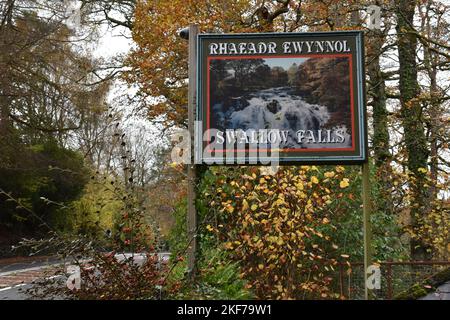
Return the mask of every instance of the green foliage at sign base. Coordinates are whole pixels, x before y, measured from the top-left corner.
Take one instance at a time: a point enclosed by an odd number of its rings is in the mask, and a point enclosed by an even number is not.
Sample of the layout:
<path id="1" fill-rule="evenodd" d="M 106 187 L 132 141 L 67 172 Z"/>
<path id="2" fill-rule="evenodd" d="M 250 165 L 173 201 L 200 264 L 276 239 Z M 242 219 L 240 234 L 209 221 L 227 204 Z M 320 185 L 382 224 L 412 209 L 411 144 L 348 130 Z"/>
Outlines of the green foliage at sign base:
<path id="1" fill-rule="evenodd" d="M 217 244 L 211 236 L 202 231 L 199 238 L 198 273 L 194 282 L 181 280 L 187 280 L 187 271 L 186 258 L 181 261 L 177 257 L 185 257 L 188 240 L 186 230 L 187 203 L 184 198 L 176 207 L 174 211 L 175 224 L 170 233 L 169 238 L 169 249 L 172 254 L 172 260 L 175 265 L 169 277 L 169 282 L 180 282 L 185 284 L 175 298 L 182 299 L 224 299 L 228 300 L 247 299 L 251 299 L 253 296 L 251 292 L 245 288 L 246 282 L 240 278 L 240 271 L 239 264 L 231 260 L 226 252 L 218 248 Z M 197 208 L 199 215 L 200 222 L 207 213 L 207 208 L 203 206 L 201 201 L 197 203 Z"/>
<path id="2" fill-rule="evenodd" d="M 175 219 L 175 223 L 170 231 L 168 238 L 169 251 L 171 252 L 173 257 L 177 257 L 178 255 L 183 253 L 186 249 L 187 245 L 187 225 L 186 221 L 187 213 L 187 202 L 184 197 L 176 206 L 173 213 Z"/>
<path id="3" fill-rule="evenodd" d="M 240 278 L 240 271 L 239 264 L 230 260 L 225 251 L 215 248 L 207 248 L 203 253 L 198 263 L 198 273 L 194 282 L 187 281 L 183 282 L 184 286 L 176 296 L 177 299 L 220 300 L 245 300 L 254 298 L 252 292 L 246 288 L 246 281 Z M 186 270 L 186 264 L 182 263 L 176 269 L 171 277 L 174 281 L 183 279 L 182 272 Z"/>

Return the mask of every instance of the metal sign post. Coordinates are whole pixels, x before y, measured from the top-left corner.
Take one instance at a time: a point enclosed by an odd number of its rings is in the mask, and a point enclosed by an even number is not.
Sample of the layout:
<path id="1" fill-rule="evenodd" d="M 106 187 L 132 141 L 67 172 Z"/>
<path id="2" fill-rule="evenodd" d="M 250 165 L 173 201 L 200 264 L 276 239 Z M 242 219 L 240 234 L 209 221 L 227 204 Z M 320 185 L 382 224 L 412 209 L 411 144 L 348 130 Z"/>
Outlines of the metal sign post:
<path id="1" fill-rule="evenodd" d="M 367 162 L 362 165 L 362 186 L 363 208 L 363 220 L 364 254 L 364 278 L 365 300 L 369 300 L 371 296 L 368 285 L 368 274 L 367 272 L 369 267 L 372 263 L 371 232 L 371 223 L 370 218 L 372 210 L 370 192 L 370 177 L 369 162 Z"/>
<path id="2" fill-rule="evenodd" d="M 188 199 L 187 206 L 187 222 L 189 247 L 187 252 L 188 272 L 191 279 L 195 278 L 196 270 L 197 234 L 197 214 L 195 205 L 196 191 L 196 167 L 194 162 L 192 149 L 194 145 L 194 136 L 195 114 L 196 105 L 197 65 L 196 56 L 197 58 L 197 36 L 199 29 L 197 25 L 191 24 L 188 29 L 189 44 L 188 69 L 189 80 L 188 93 L 188 129 L 190 134 L 191 144 L 190 162 L 187 171 L 188 180 L 187 195 Z"/>

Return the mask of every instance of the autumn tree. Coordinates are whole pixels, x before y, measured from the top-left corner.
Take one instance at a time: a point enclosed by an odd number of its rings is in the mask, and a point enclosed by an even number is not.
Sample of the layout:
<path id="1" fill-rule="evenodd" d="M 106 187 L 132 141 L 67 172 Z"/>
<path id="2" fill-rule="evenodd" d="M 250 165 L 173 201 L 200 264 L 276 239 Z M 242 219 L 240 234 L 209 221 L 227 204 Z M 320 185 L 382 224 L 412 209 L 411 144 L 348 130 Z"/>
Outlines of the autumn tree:
<path id="1" fill-rule="evenodd" d="M 81 0 L 81 5 L 80 9 L 83 11 L 84 23 L 94 25 L 101 25 L 105 23 L 113 27 L 123 27 L 130 30 L 133 28 L 134 20 L 134 14 L 138 0 Z"/>
<path id="2" fill-rule="evenodd" d="M 68 203 L 79 197 L 87 180 L 89 170 L 98 158 L 94 151 L 101 143 L 101 131 L 109 118 L 106 97 L 110 87 L 109 81 L 95 71 L 102 68 L 102 62 L 95 59 L 75 45 L 81 42 L 75 31 L 66 25 L 66 9 L 63 3 L 34 0 L 3 1 L 0 10 L 0 74 L 1 138 L 0 143 L 0 185 L 2 214 L 0 221 L 19 234 L 46 232 L 58 223 L 57 211 L 61 209 L 56 203 Z M 83 38 L 86 44 L 91 40 L 85 33 Z"/>
<path id="3" fill-rule="evenodd" d="M 408 163 L 408 169 L 412 180 L 411 187 L 413 191 L 413 198 L 411 210 L 411 215 L 413 228 L 417 229 L 420 224 L 420 220 L 425 208 L 427 199 L 427 189 L 425 185 L 425 174 L 429 152 L 426 141 L 424 125 L 422 119 L 422 110 L 419 99 L 420 90 L 417 73 L 416 51 L 417 49 L 417 36 L 412 32 L 413 21 L 417 3 L 416 1 L 399 1 L 396 13 L 397 19 L 397 23 L 399 66 L 399 86 L 401 106 L 401 115 L 403 124 Z M 415 259 L 422 260 L 429 256 L 426 251 L 427 247 L 416 238 L 414 237 L 411 244 L 411 256 Z"/>
<path id="4" fill-rule="evenodd" d="M 179 31 L 191 23 L 197 23 L 202 32 L 227 32 L 274 31 L 277 27 L 277 21 L 290 9 L 294 10 L 300 5 L 295 1 L 257 1 L 253 3 L 242 0 L 232 2 L 215 0 L 206 2 L 193 0 L 185 1 L 138 1 L 133 32 L 133 39 L 138 46 L 129 57 L 128 62 L 132 69 L 125 75 L 129 84 L 139 84 L 140 103 L 148 110 L 149 119 L 163 122 L 167 126 L 186 126 L 187 112 L 187 87 L 186 83 L 187 75 L 187 43 L 178 36 Z"/>

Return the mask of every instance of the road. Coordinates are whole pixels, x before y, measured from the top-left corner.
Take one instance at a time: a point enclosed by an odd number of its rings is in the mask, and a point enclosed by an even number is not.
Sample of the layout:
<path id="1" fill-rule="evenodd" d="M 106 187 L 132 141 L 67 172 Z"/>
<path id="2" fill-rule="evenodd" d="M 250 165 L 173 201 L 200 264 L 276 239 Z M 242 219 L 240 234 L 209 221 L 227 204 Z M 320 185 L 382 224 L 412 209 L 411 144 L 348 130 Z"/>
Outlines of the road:
<path id="1" fill-rule="evenodd" d="M 51 277 L 62 277 L 60 276 L 55 276 L 53 271 L 58 264 L 57 260 L 53 260 L 53 263 L 48 262 L 28 263 L 17 263 L 1 269 L 9 271 L 0 272 L 0 300 L 24 300 L 32 298 L 26 295 L 26 290 L 32 288 L 33 286 L 32 282 L 36 280 Z"/>
<path id="2" fill-rule="evenodd" d="M 24 291 L 31 288 L 33 286 L 30 284 L 22 284 L 11 287 L 8 287 L 0 289 L 0 301 L 3 300 L 26 300 L 30 298 L 26 295 Z"/>

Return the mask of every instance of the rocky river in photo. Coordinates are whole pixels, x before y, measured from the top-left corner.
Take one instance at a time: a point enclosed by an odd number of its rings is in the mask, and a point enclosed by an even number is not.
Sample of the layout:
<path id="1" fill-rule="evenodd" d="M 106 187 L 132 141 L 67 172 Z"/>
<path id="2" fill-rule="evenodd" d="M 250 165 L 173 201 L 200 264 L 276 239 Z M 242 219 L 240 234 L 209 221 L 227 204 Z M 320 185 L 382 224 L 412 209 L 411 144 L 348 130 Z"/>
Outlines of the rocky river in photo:
<path id="1" fill-rule="evenodd" d="M 245 131 L 252 129 L 268 129 L 289 130 L 288 140 L 281 143 L 281 148 L 330 148 L 347 147 L 351 146 L 351 138 L 344 126 L 329 128 L 326 126 L 332 115 L 331 115 L 326 106 L 308 103 L 298 95 L 294 94 L 290 87 L 278 87 L 256 91 L 253 93 L 231 98 L 225 103 L 217 103 L 212 106 L 212 114 L 213 116 L 212 127 L 219 130 L 230 129 L 241 129 Z M 306 132 L 306 136 L 314 134 L 315 138 L 299 140 L 298 132 L 302 130 Z M 336 133 L 339 130 L 343 132 L 344 142 L 338 143 L 329 141 L 338 141 Z M 326 135 L 327 129 L 331 131 L 328 134 L 328 139 L 322 138 L 321 142 L 317 135 Z"/>

